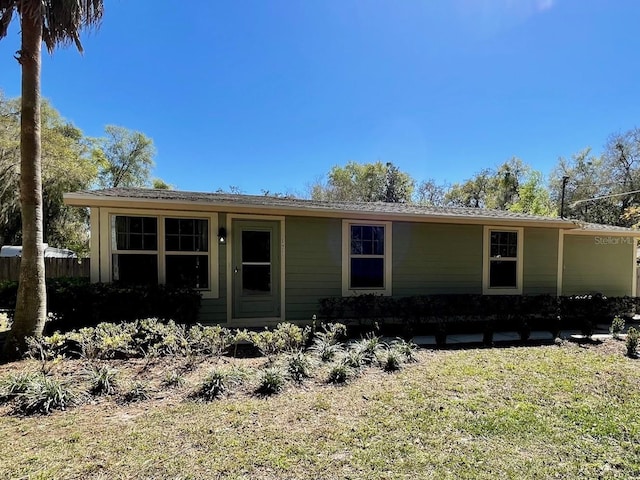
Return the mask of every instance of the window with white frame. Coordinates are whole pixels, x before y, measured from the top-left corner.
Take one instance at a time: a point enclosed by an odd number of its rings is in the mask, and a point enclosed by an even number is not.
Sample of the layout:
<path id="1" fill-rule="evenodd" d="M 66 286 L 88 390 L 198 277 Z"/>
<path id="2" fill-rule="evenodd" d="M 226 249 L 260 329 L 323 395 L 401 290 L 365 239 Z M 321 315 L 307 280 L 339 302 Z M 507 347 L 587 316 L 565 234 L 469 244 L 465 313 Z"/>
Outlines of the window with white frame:
<path id="1" fill-rule="evenodd" d="M 350 295 L 366 293 L 377 293 L 385 295 L 391 295 L 391 222 L 374 223 L 349 221 L 344 220 L 343 225 L 343 295 Z"/>
<path id="2" fill-rule="evenodd" d="M 485 227 L 484 241 L 485 249 L 483 288 L 484 294 L 510 294 L 522 294 L 522 243 L 523 232 L 522 228 L 512 229 L 493 227 Z"/>
<path id="3" fill-rule="evenodd" d="M 188 218 L 168 216 L 152 216 L 118 215 L 111 215 L 112 247 L 112 280 L 126 284 L 164 284 L 194 288 L 205 291 L 211 290 L 212 283 L 211 218 Z"/>

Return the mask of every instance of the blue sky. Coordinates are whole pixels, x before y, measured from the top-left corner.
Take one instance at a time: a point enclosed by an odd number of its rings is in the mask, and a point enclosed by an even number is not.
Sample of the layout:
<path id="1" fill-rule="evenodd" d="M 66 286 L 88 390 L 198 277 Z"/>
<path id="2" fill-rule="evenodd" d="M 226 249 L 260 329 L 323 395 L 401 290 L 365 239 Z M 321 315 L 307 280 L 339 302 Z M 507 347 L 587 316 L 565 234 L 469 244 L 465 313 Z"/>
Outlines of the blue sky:
<path id="1" fill-rule="evenodd" d="M 274 192 L 303 194 L 307 185 L 336 166 L 351 160 L 392 162 L 418 180 L 433 178 L 444 183 L 463 180 L 485 167 L 493 167 L 515 155 L 547 175 L 561 156 L 567 157 L 588 146 L 598 154 L 610 134 L 639 126 L 640 36 L 637 25 L 640 14 L 640 2 L 629 0 L 402 0 L 237 0 L 231 1 L 193 0 L 178 9 L 175 2 L 106 0 L 102 28 L 83 35 L 84 56 L 69 47 L 44 56 L 42 92 L 65 117 L 91 136 L 101 136 L 105 124 L 118 124 L 153 137 L 157 150 L 155 175 L 183 190 L 211 191 L 235 185 L 246 193 Z M 0 87 L 7 96 L 19 96 L 20 69 L 12 54 L 19 48 L 19 28 L 15 22 L 7 38 L 0 41 Z"/>

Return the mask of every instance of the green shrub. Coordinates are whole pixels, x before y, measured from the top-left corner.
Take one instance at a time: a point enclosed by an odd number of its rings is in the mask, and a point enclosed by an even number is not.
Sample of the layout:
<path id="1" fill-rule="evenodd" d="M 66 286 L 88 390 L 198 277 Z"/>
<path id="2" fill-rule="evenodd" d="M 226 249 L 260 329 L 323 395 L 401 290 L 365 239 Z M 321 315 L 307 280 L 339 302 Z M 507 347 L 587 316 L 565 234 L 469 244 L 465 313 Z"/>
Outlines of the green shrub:
<path id="1" fill-rule="evenodd" d="M 408 342 L 403 339 L 397 338 L 390 343 L 390 348 L 398 352 L 403 357 L 404 361 L 411 362 L 417 362 L 417 353 L 419 348 L 416 344 L 412 342 Z"/>
<path id="2" fill-rule="evenodd" d="M 0 380 L 0 404 L 2 404 L 12 400 L 19 395 L 24 393 L 28 390 L 29 386 L 36 378 L 38 374 L 31 372 L 18 372 L 20 373 L 10 375 Z"/>
<path id="3" fill-rule="evenodd" d="M 187 337 L 191 348 L 194 353 L 207 355 L 211 355 L 218 357 L 226 353 L 230 347 L 234 342 L 234 337 L 229 329 L 224 328 L 218 325 L 210 326 L 203 326 L 198 324 L 193 326 L 189 329 Z"/>
<path id="4" fill-rule="evenodd" d="M 90 380 L 90 393 L 94 395 L 112 395 L 115 393 L 117 385 L 117 370 L 106 365 L 98 366 L 91 364 L 85 372 L 86 377 Z"/>
<path id="5" fill-rule="evenodd" d="M 613 319 L 609 330 L 613 338 L 617 339 L 620 338 L 620 334 L 621 334 L 625 327 L 625 322 L 623 318 L 617 315 Z"/>
<path id="6" fill-rule="evenodd" d="M 151 391 L 148 383 L 139 381 L 137 381 L 132 383 L 127 391 L 123 394 L 122 399 L 126 403 L 131 403 L 148 400 L 152 397 L 150 395 Z"/>
<path id="7" fill-rule="evenodd" d="M 365 364 L 370 364 L 374 362 L 378 354 L 386 348 L 386 345 L 382 342 L 380 337 L 371 332 L 369 332 L 365 337 L 353 344 L 352 348 L 360 352 L 362 356 L 362 359 Z"/>
<path id="8" fill-rule="evenodd" d="M 395 371 L 399 370 L 402 366 L 404 358 L 402 354 L 397 350 L 392 348 L 388 348 L 378 354 L 377 358 L 380 365 L 383 370 L 388 372 Z"/>
<path id="9" fill-rule="evenodd" d="M 236 369 L 229 370 L 215 369 L 209 372 L 196 391 L 193 396 L 207 401 L 211 401 L 219 398 L 224 395 L 229 394 L 232 388 L 242 383 L 246 375 L 242 370 Z"/>
<path id="10" fill-rule="evenodd" d="M 289 355 L 286 360 L 287 372 L 291 379 L 296 382 L 301 382 L 305 379 L 310 377 L 315 364 L 312 358 L 307 354 L 302 351 L 297 351 Z"/>
<path id="11" fill-rule="evenodd" d="M 54 378 L 43 375 L 36 375 L 28 384 L 26 391 L 17 395 L 14 412 L 21 415 L 48 414 L 54 410 L 65 410 L 73 401 L 75 397 L 69 389 L 62 383 Z"/>
<path id="12" fill-rule="evenodd" d="M 178 387 L 182 387 L 186 382 L 184 376 L 179 372 L 175 370 L 172 370 L 165 375 L 162 381 L 162 385 L 166 387 L 174 388 Z"/>
<path id="13" fill-rule="evenodd" d="M 634 358 L 637 356 L 638 345 L 640 340 L 640 333 L 634 327 L 630 327 L 627 332 L 626 345 L 627 356 Z"/>
<path id="14" fill-rule="evenodd" d="M 359 371 L 363 366 L 365 362 L 363 353 L 360 349 L 351 347 L 347 350 L 341 360 L 342 364 L 343 363 L 355 371 Z"/>
<path id="15" fill-rule="evenodd" d="M 328 362 L 333 360 L 339 353 L 343 351 L 343 348 L 341 344 L 336 343 L 326 338 L 320 337 L 315 338 L 311 347 L 310 351 L 314 354 L 323 362 Z"/>
<path id="16" fill-rule="evenodd" d="M 328 383 L 339 384 L 345 383 L 349 379 L 353 373 L 352 369 L 348 365 L 343 362 L 339 362 L 331 366 L 328 373 L 327 380 Z"/>
<path id="17" fill-rule="evenodd" d="M 258 377 L 258 384 L 256 392 L 263 395 L 270 395 L 278 393 L 283 390 L 286 383 L 286 379 L 283 370 L 277 367 L 269 367 L 260 371 Z"/>
<path id="18" fill-rule="evenodd" d="M 265 356 L 270 357 L 283 353 L 298 350 L 305 344 L 310 333 L 310 329 L 308 327 L 304 329 L 296 325 L 284 322 L 277 325 L 275 329 L 270 330 L 266 329 L 260 332 L 249 332 L 249 341 Z"/>
<path id="19" fill-rule="evenodd" d="M 137 319 L 154 317 L 164 320 L 173 320 L 179 323 L 190 324 L 197 322 L 201 299 L 201 293 L 194 289 L 164 285 L 146 286 L 127 286 L 112 284 L 91 283 L 85 278 L 48 278 L 47 283 L 48 310 L 55 315 L 46 325 L 46 333 L 57 330 L 66 331 L 96 325 L 103 322 L 133 321 Z M 0 282 L 0 309 L 11 309 L 15 307 L 17 292 L 17 282 Z"/>

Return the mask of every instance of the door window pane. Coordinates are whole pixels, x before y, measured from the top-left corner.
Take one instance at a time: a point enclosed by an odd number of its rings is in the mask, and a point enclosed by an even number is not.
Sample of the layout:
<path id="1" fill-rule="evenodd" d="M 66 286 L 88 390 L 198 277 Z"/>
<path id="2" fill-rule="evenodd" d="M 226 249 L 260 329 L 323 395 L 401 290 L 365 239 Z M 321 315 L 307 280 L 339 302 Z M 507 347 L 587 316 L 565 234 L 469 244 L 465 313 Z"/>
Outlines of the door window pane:
<path id="1" fill-rule="evenodd" d="M 208 280 L 209 276 L 208 267 L 208 255 L 166 255 L 166 282 L 168 285 L 204 289 L 208 288 Z"/>
<path id="2" fill-rule="evenodd" d="M 242 291 L 244 295 L 252 295 L 267 294 L 271 292 L 271 265 L 242 265 Z"/>
<path id="3" fill-rule="evenodd" d="M 252 231 L 244 230 L 242 233 L 242 262 L 271 262 L 271 235 L 269 231 Z"/>

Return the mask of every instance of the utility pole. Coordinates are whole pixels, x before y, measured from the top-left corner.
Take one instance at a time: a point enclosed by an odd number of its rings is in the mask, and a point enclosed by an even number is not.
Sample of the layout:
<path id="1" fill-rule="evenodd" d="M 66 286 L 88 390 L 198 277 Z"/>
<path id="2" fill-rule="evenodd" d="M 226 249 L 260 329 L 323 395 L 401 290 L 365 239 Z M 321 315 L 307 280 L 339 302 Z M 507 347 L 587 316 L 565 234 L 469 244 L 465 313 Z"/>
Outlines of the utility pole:
<path id="1" fill-rule="evenodd" d="M 569 179 L 569 176 L 563 176 L 562 179 L 562 187 L 561 200 L 561 204 L 560 215 L 561 219 L 564 219 L 564 213 L 565 195 L 565 191 L 567 183 Z"/>

